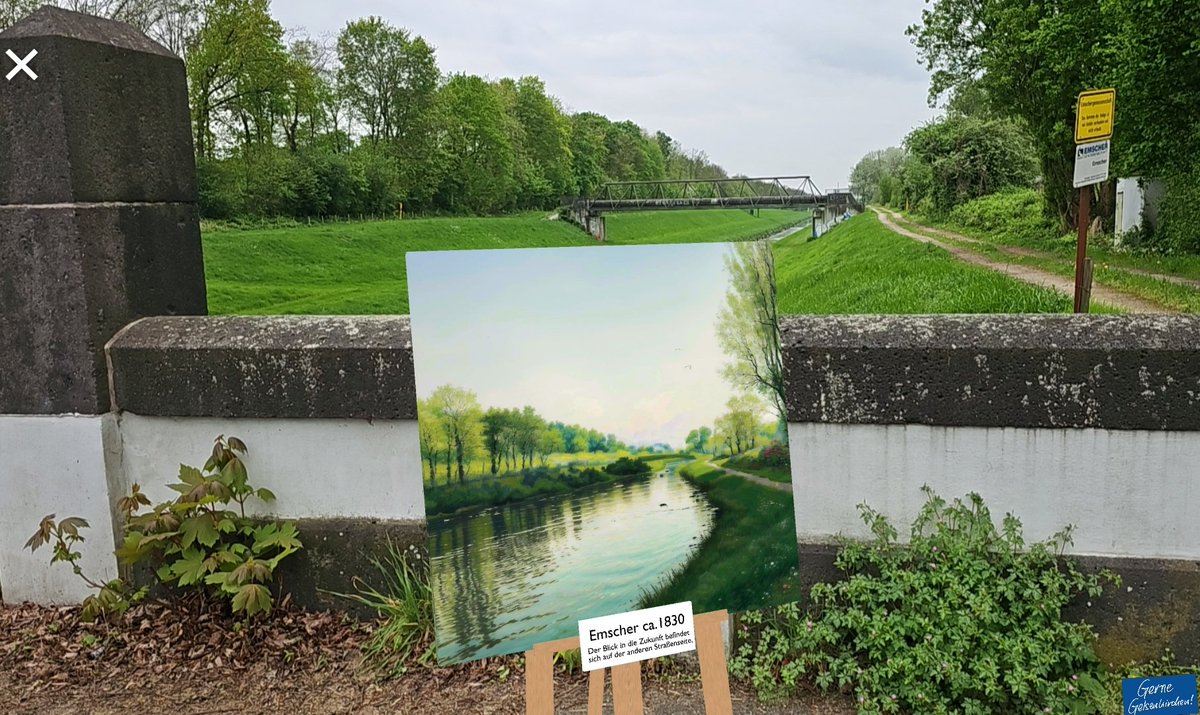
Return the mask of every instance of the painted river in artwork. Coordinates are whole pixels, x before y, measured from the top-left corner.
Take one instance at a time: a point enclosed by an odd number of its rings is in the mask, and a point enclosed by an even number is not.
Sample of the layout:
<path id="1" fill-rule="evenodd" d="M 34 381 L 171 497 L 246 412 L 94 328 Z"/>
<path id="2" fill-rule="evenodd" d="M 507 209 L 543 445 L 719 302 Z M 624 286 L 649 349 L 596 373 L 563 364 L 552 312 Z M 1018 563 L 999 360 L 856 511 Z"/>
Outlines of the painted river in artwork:
<path id="1" fill-rule="evenodd" d="M 577 635 L 579 619 L 623 612 L 637 607 L 642 594 L 686 562 L 711 529 L 715 512 L 697 489 L 675 474 L 673 466 L 651 477 L 599 491 L 586 491 L 535 499 L 470 514 L 434 519 L 429 524 L 434 594 L 454 594 L 452 600 L 434 601 L 439 663 L 452 663 L 525 650 L 535 643 Z"/>

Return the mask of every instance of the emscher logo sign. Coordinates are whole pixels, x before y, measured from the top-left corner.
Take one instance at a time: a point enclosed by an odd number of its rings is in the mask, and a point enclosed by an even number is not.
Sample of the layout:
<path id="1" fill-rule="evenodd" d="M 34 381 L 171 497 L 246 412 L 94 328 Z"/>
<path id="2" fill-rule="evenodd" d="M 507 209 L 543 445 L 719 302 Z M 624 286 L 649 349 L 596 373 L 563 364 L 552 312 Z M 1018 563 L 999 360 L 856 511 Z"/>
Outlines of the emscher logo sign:
<path id="1" fill-rule="evenodd" d="M 1195 675 L 1183 675 L 1146 678 L 1123 679 L 1123 689 L 1124 714 L 1129 715 L 1198 715 L 1199 711 L 1197 703 L 1197 679 Z"/>

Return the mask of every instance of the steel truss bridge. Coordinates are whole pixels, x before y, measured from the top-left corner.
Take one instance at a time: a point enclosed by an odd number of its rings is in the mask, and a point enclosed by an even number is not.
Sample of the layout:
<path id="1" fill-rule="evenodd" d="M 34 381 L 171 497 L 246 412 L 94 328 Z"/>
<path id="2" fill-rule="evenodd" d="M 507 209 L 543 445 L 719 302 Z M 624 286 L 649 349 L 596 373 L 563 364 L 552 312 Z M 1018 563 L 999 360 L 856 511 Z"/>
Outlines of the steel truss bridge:
<path id="1" fill-rule="evenodd" d="M 571 208 L 594 214 L 617 211 L 635 211 L 710 208 L 813 208 L 836 203 L 848 203 L 849 192 L 826 193 L 819 190 L 808 175 L 771 177 L 744 177 L 720 179 L 696 179 L 612 182 L 602 185 L 591 195 L 578 198 L 570 202 Z"/>
<path id="2" fill-rule="evenodd" d="M 564 209 L 569 210 L 570 219 L 593 234 L 598 240 L 604 240 L 603 215 L 609 212 L 708 209 L 734 209 L 755 210 L 763 208 L 827 209 L 836 213 L 851 209 L 862 212 L 862 203 L 848 191 L 822 192 L 807 175 L 792 176 L 609 182 L 601 186 L 591 195 L 564 201 Z"/>

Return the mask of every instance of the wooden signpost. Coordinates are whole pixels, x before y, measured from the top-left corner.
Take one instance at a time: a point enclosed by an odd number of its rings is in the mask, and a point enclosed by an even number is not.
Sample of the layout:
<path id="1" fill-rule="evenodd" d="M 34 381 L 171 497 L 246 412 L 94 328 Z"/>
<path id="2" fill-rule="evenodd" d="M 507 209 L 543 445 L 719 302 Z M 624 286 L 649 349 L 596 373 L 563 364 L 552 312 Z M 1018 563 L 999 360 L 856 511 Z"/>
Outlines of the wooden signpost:
<path id="1" fill-rule="evenodd" d="M 729 620 L 726 610 L 695 615 L 696 648 L 700 666 L 706 715 L 733 715 L 722 627 Z M 553 663 L 555 654 L 580 647 L 579 637 L 574 637 L 534 645 L 532 650 L 526 652 L 526 715 L 554 715 Z M 588 715 L 602 715 L 606 673 L 612 671 L 613 715 L 643 715 L 643 706 L 640 661 L 608 668 L 592 670 L 589 675 Z"/>
<path id="2" fill-rule="evenodd" d="M 1086 91 L 1080 94 L 1077 101 L 1075 132 L 1076 154 L 1075 158 L 1074 187 L 1080 190 L 1077 220 L 1077 244 L 1074 293 L 1074 313 L 1087 313 L 1090 294 L 1090 273 L 1087 256 L 1087 237 L 1092 186 L 1108 179 L 1109 156 L 1115 113 L 1115 89 L 1103 89 Z"/>

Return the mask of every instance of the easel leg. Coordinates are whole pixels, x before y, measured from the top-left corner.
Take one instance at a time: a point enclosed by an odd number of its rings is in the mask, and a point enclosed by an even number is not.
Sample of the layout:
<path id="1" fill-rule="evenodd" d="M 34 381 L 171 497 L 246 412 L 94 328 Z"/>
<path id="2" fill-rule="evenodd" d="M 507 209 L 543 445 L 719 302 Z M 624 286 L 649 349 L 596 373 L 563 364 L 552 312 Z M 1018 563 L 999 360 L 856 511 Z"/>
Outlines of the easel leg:
<path id="1" fill-rule="evenodd" d="M 603 705 L 606 669 L 598 669 L 590 672 L 589 677 L 588 715 L 603 715 Z"/>
<path id="2" fill-rule="evenodd" d="M 723 637 L 721 630 L 722 624 L 728 620 L 728 612 L 720 611 L 698 615 L 695 619 L 696 637 L 706 715 L 733 715 Z"/>
<path id="3" fill-rule="evenodd" d="M 553 652 L 546 649 L 535 648 L 525 653 L 526 661 L 525 673 L 526 685 L 526 715 L 553 715 L 554 706 L 553 683 Z"/>
<path id="4" fill-rule="evenodd" d="M 641 662 L 634 662 L 612 668 L 614 715 L 643 715 L 643 708 L 641 674 Z"/>

